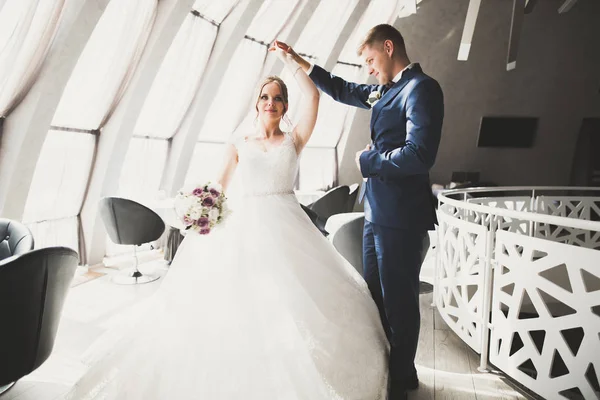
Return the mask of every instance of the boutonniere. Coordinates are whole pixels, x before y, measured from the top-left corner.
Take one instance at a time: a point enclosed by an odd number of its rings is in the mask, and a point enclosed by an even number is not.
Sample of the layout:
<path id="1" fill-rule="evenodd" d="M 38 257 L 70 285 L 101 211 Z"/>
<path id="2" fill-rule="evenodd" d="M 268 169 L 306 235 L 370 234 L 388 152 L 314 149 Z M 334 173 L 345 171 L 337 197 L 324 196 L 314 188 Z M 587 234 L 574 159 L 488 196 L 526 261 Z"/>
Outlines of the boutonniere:
<path id="1" fill-rule="evenodd" d="M 371 92 L 368 97 L 367 102 L 371 107 L 371 108 L 375 106 L 375 105 L 381 98 L 381 92 L 377 90 L 376 90 L 372 92 Z"/>

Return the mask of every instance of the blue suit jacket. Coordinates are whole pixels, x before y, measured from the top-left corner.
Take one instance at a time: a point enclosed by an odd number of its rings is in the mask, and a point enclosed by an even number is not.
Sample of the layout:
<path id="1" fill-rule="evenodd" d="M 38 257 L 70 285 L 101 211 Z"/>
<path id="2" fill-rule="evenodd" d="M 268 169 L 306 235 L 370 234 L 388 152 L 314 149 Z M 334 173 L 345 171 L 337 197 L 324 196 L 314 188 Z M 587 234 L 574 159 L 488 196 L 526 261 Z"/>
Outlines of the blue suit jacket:
<path id="1" fill-rule="evenodd" d="M 429 171 L 435 161 L 439 145 L 444 111 L 442 91 L 437 81 L 422 72 L 421 67 L 417 64 L 404 72 L 401 79 L 390 88 L 373 107 L 370 126 L 372 143 L 372 149 L 363 153 L 360 158 L 362 176 L 368 178 L 365 195 L 365 218 L 373 223 L 395 228 L 421 230 L 433 229 L 436 219 L 432 194 L 429 179 Z M 310 76 L 318 88 L 329 95 L 335 100 L 345 104 L 362 108 L 371 108 L 367 102 L 370 93 L 376 90 L 382 91 L 383 86 L 351 83 L 329 73 L 315 64 Z"/>

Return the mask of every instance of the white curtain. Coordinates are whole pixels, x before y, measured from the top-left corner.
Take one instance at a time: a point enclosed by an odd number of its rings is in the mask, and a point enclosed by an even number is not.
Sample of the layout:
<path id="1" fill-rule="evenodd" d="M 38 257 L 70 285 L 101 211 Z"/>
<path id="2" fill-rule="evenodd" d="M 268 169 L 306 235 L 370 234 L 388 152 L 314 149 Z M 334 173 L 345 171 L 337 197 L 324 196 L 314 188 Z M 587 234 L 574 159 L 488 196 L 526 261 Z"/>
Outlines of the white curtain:
<path id="1" fill-rule="evenodd" d="M 216 143 L 204 142 L 202 143 L 197 143 L 195 147 L 190 167 L 185 179 L 185 186 L 194 184 L 203 183 L 210 181 L 214 182 L 223 165 L 223 157 L 226 144 L 224 143 Z"/>
<path id="2" fill-rule="evenodd" d="M 102 127 L 120 99 L 126 88 L 142 54 L 153 24 L 158 0 L 111 0 L 87 43 L 67 84 L 51 125 L 92 130 Z"/>
<path id="3" fill-rule="evenodd" d="M 66 0 L 6 0 L 6 4 L 0 5 L 0 116 L 7 116 L 25 95 L 34 82 L 55 36 L 63 9 Z"/>
<path id="4" fill-rule="evenodd" d="M 196 0 L 192 8 L 200 13 L 204 16 L 212 20 L 218 24 L 222 23 L 223 21 L 230 12 L 239 2 L 239 0 L 221 0 L 217 1 L 213 0 Z"/>
<path id="5" fill-rule="evenodd" d="M 37 163 L 25 208 L 24 221 L 41 235 L 40 242 L 55 245 L 66 244 L 66 239 L 78 236 L 78 224 L 56 222 L 63 219 L 76 220 L 81 208 L 89 178 L 95 151 L 97 136 L 80 130 L 98 130 L 109 117 L 128 83 L 145 46 L 156 12 L 157 0 L 111 0 L 84 49 L 68 82 L 53 120 L 53 126 L 74 128 L 74 131 L 49 130 Z"/>
<path id="6" fill-rule="evenodd" d="M 77 216 L 80 210 L 88 180 L 96 142 L 96 136 L 91 134 L 84 134 L 76 132 L 58 131 L 50 130 L 47 136 L 37 163 L 27 200 L 23 217 L 23 221 L 27 223 Z"/>
<path id="7" fill-rule="evenodd" d="M 220 86 L 210 101 L 209 109 L 204 123 L 199 135 L 199 140 L 225 141 L 237 127 L 248 112 L 249 104 L 252 109 L 255 101 L 255 92 L 267 52 L 267 47 L 250 40 L 244 39 L 238 46 L 225 72 Z"/>
<path id="8" fill-rule="evenodd" d="M 163 139 L 141 138 L 135 137 L 130 140 L 128 151 L 124 163 L 119 181 L 118 196 L 131 199 L 150 207 L 154 201 L 159 200 L 159 188 L 162 176 L 165 166 L 169 148 L 169 141 Z M 106 242 L 106 256 L 114 256 L 120 254 L 128 253 L 132 251 L 131 246 L 119 245 L 112 242 L 107 235 Z M 141 249 L 150 249 L 150 245 L 145 245 Z"/>
<path id="9" fill-rule="evenodd" d="M 272 42 L 283 28 L 287 24 L 295 9 L 299 4 L 299 0 L 265 0 L 248 29 L 246 34 L 255 39 L 268 43 Z"/>
<path id="10" fill-rule="evenodd" d="M 78 216 L 72 216 L 72 217 L 50 220 L 42 222 L 25 224 L 33 233 L 35 248 L 37 249 L 59 245 L 68 247 L 76 251 L 79 251 Z"/>
<path id="11" fill-rule="evenodd" d="M 170 138 L 175 134 L 191 104 L 199 86 L 217 34 L 217 27 L 200 18 L 190 14 L 185 20 L 178 32 L 162 63 L 145 102 L 134 130 L 134 134 L 155 137 Z"/>
<path id="12" fill-rule="evenodd" d="M 299 169 L 299 190 L 304 191 L 310 191 L 321 190 L 325 191 L 333 187 L 336 180 L 337 172 L 336 148 L 316 148 L 306 147 L 301 154 Z"/>
<path id="13" fill-rule="evenodd" d="M 131 139 L 123 167 L 119 182 L 119 196 L 132 199 L 142 203 L 146 203 L 156 199 L 162 175 L 164 169 L 169 146 L 168 140 L 141 138 L 135 137 Z"/>
<path id="14" fill-rule="evenodd" d="M 321 63 L 325 62 L 331 52 L 343 29 L 359 0 L 348 0 L 341 2 L 338 0 L 321 0 L 301 34 L 297 42 L 293 46 L 296 51 L 316 57 L 312 62 Z"/>
<path id="15" fill-rule="evenodd" d="M 368 6 L 344 47 L 340 55 L 339 60 L 350 63 L 361 64 L 362 60 L 356 54 L 357 49 L 361 41 L 369 30 L 376 25 L 384 23 L 393 23 L 397 17 L 399 8 L 398 0 L 371 0 Z"/>
<path id="16" fill-rule="evenodd" d="M 344 130 L 345 121 L 354 116 L 356 109 L 335 101 L 325 95 L 320 97 L 319 113 L 315 129 L 307 146 L 336 147 Z M 362 71 L 360 67 L 338 63 L 332 70 L 333 74 L 351 82 L 355 82 L 359 80 Z"/>

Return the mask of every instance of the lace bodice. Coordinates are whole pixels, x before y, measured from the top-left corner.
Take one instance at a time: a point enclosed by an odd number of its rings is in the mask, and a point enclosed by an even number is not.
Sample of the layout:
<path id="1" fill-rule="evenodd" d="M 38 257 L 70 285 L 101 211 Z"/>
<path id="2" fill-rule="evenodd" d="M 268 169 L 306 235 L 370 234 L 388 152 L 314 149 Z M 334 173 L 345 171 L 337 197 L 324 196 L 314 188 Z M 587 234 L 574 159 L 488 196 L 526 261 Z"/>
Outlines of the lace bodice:
<path id="1" fill-rule="evenodd" d="M 242 194 L 247 195 L 289 194 L 293 192 L 298 165 L 298 157 L 293 137 L 290 133 L 285 133 L 283 140 L 279 145 L 265 151 L 262 147 L 251 139 L 245 138 L 238 139 L 234 143 L 238 151 L 238 160 L 237 173 L 241 177 Z"/>

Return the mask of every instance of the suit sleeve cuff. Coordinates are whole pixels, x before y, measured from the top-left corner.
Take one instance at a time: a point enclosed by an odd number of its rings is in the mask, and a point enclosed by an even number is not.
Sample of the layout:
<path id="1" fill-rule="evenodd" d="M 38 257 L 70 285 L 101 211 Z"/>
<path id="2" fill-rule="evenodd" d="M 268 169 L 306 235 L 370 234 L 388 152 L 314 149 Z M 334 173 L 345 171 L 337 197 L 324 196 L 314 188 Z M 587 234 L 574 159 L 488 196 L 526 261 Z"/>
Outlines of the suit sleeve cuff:
<path id="1" fill-rule="evenodd" d="M 370 177 L 369 172 L 367 154 L 369 152 L 364 152 L 359 156 L 360 171 L 364 179 Z"/>
<path id="2" fill-rule="evenodd" d="M 313 70 L 314 66 L 313 62 L 312 64 L 311 62 L 310 65 L 307 71 L 306 72 L 307 75 L 310 75 Z"/>

